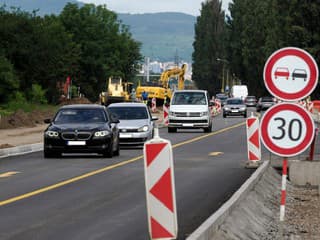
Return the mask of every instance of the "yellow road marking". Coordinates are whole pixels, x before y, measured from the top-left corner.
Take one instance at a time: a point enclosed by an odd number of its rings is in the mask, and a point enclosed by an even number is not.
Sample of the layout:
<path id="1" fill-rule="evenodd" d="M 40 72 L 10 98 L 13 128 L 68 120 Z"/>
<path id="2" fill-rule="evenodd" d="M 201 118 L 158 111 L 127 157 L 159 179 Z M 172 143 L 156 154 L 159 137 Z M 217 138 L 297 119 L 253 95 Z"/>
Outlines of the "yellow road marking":
<path id="1" fill-rule="evenodd" d="M 129 164 L 139 160 L 143 158 L 143 154 L 139 156 L 120 163 L 110 166 L 93 171 L 79 176 L 74 178 L 73 178 L 42 188 L 35 191 L 31 192 L 15 197 L 2 201 L 0 201 L 0 206 L 6 205 L 14 202 L 34 196 L 63 186 L 83 179 L 90 177 L 109 170 L 120 167 L 121 166 Z M 200 140 L 212 136 L 225 132 L 234 128 L 236 128 L 245 124 L 245 122 L 243 123 L 237 124 L 230 127 L 226 128 L 210 133 L 197 137 L 193 139 L 189 140 L 173 145 L 173 148 L 176 148 L 180 146 Z"/>
<path id="2" fill-rule="evenodd" d="M 7 172 L 2 174 L 0 174 L 0 178 L 4 178 L 9 177 L 16 174 L 20 173 L 21 172 L 12 171 L 11 172 Z"/>
<path id="3" fill-rule="evenodd" d="M 217 156 L 223 154 L 223 152 L 213 152 L 209 153 L 209 156 Z"/>

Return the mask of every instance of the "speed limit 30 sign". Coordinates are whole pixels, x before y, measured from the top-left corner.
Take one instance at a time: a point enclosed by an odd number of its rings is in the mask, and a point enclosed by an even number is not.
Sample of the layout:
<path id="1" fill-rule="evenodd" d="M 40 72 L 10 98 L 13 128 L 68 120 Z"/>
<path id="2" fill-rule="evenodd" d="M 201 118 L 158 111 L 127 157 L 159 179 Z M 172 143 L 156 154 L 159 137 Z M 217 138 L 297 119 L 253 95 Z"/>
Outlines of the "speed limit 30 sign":
<path id="1" fill-rule="evenodd" d="M 284 157 L 290 157 L 298 155 L 307 149 L 313 140 L 315 129 L 313 119 L 307 111 L 299 105 L 291 103 L 280 103 L 268 109 L 262 117 L 260 128 L 261 132 L 261 139 L 267 149 L 277 155 Z"/>

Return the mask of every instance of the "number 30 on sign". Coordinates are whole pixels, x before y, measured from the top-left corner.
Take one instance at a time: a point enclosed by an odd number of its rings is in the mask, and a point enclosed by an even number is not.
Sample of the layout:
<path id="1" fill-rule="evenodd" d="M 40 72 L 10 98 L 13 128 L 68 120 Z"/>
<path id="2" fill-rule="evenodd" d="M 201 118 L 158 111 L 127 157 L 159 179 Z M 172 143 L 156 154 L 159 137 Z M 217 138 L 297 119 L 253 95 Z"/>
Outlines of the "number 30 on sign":
<path id="1" fill-rule="evenodd" d="M 261 139 L 267 149 L 277 155 L 284 157 L 290 157 L 298 155 L 307 149 L 313 140 L 314 134 L 314 128 L 315 130 L 313 119 L 307 111 L 299 105 L 291 103 L 282 103 L 273 106 L 266 111 L 262 118 L 260 126 L 261 134 Z"/>

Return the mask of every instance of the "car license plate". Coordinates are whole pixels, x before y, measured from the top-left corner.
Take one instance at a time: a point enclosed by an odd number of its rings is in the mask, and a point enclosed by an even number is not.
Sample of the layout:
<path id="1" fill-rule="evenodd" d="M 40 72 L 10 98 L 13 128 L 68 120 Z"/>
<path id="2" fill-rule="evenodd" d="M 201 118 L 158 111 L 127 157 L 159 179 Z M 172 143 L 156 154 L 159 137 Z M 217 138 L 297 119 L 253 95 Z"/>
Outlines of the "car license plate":
<path id="1" fill-rule="evenodd" d="M 69 141 L 66 143 L 70 146 L 82 146 L 86 145 L 86 142 L 84 141 Z"/>
<path id="2" fill-rule="evenodd" d="M 133 137 L 132 134 L 124 133 L 120 133 L 120 138 L 132 138 Z"/>
<path id="3" fill-rule="evenodd" d="M 230 112 L 238 112 L 238 110 L 233 110 Z"/>
<path id="4" fill-rule="evenodd" d="M 193 127 L 195 125 L 193 124 L 182 124 L 183 127 Z"/>

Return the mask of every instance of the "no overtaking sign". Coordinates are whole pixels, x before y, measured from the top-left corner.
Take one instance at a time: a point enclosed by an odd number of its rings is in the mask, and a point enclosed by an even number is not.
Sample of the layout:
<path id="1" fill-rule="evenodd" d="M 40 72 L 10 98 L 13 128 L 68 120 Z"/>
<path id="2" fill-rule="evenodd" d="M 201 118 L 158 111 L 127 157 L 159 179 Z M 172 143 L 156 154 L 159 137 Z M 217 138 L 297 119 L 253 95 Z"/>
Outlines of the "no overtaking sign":
<path id="1" fill-rule="evenodd" d="M 265 84 L 269 92 L 274 96 L 285 101 L 297 101 L 310 95 L 316 86 L 318 79 L 318 69 L 315 61 L 310 54 L 303 50 L 298 48 L 289 47 L 287 48 L 283 48 L 273 53 L 266 62 L 263 75 Z"/>

